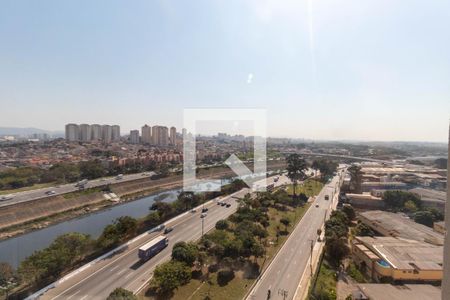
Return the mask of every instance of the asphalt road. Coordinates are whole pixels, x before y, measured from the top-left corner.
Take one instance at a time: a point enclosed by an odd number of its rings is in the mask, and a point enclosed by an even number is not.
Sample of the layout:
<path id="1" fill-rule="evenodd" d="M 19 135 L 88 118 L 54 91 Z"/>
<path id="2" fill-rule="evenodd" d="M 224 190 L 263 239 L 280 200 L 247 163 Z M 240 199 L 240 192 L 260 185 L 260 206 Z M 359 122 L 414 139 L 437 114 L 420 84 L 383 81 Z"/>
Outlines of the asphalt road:
<path id="1" fill-rule="evenodd" d="M 58 186 L 43 188 L 20 192 L 8 195 L 0 195 L 0 207 L 2 207 L 28 201 L 30 201 L 42 198 L 49 197 L 46 193 L 52 191 L 56 193 L 52 195 L 59 195 L 68 193 L 73 192 L 80 189 L 74 185 L 77 183 L 71 183 Z M 152 172 L 144 172 L 135 174 L 123 175 L 123 179 L 116 179 L 116 177 L 110 177 L 92 180 L 88 182 L 85 186 L 85 188 L 92 188 L 120 182 L 130 181 L 143 178 L 147 178 L 156 173 Z M 5 200 L 1 200 L 2 197 L 12 198 L 11 199 Z"/>
<path id="2" fill-rule="evenodd" d="M 257 300 L 268 299 L 268 290 L 272 291 L 270 299 L 293 299 L 295 293 L 305 269 L 310 267 L 308 260 L 311 252 L 311 243 L 317 242 L 317 229 L 321 228 L 324 223 L 326 213 L 329 214 L 335 187 L 337 186 L 339 179 L 337 175 L 331 182 L 324 187 L 289 237 L 269 266 L 262 275 L 247 298 L 247 300 Z M 329 195 L 329 200 L 325 200 L 325 195 Z"/>
<path id="3" fill-rule="evenodd" d="M 137 253 L 139 247 L 162 233 L 151 233 L 129 245 L 127 249 L 122 252 L 111 257 L 107 258 L 63 282 L 43 295 L 40 299 L 77 299 L 81 300 L 90 299 L 106 299 L 109 294 L 117 287 L 122 287 L 131 291 L 135 292 L 141 289 L 147 282 L 156 266 L 169 259 L 171 255 L 171 251 L 174 244 L 179 241 L 194 241 L 201 237 L 202 222 L 200 217 L 201 211 L 188 214 L 175 220 L 169 222 L 168 226 L 172 227 L 175 229 L 166 236 L 169 238 L 169 246 L 143 264 L 138 258 Z M 204 232 L 210 231 L 218 220 L 224 219 L 237 210 L 237 203 L 234 197 L 243 197 L 250 189 L 244 189 L 234 194 L 219 199 L 231 204 L 229 208 L 222 206 L 216 204 L 217 199 L 206 205 L 209 209 L 208 214 L 204 220 Z M 283 176 L 275 185 L 280 185 L 288 182 L 287 178 Z M 273 178 L 268 178 L 268 184 L 273 183 Z"/>

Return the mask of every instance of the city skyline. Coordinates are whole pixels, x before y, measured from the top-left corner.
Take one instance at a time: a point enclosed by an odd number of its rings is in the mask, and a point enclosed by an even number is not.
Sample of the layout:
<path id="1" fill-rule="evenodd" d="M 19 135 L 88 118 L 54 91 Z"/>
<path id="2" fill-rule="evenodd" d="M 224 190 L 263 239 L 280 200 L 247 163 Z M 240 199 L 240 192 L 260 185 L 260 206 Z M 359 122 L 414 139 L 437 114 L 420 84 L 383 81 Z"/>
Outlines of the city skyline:
<path id="1" fill-rule="evenodd" d="M 194 2 L 190 3 L 160 2 L 112 3 L 106 7 L 98 3 L 85 4 L 42 1 L 37 5 L 6 3 L 1 12 L 0 38 L 5 46 L 0 49 L 0 78 L 3 84 L 0 90 L 4 126 L 25 127 L 30 125 L 51 130 L 62 130 L 65 123 L 118 123 L 126 131 L 136 129 L 149 120 L 154 124 L 170 124 L 181 129 L 183 108 L 263 108 L 268 110 L 268 136 L 330 140 L 434 141 L 446 142 L 450 108 L 448 81 L 450 77 L 449 42 L 442 38 L 450 24 L 445 12 L 450 9 L 450 4 L 441 2 L 402 1 L 394 3 L 387 1 L 349 1 L 344 4 L 330 0 L 325 2 L 263 1 Z"/>

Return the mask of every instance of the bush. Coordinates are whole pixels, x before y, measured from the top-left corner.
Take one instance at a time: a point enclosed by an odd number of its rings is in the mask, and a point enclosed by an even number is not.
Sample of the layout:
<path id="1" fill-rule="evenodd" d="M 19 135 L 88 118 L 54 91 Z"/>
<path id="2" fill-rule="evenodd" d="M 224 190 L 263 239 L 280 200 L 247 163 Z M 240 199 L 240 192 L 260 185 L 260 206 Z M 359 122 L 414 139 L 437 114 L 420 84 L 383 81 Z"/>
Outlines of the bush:
<path id="1" fill-rule="evenodd" d="M 108 296 L 107 300 L 137 300 L 137 298 L 132 292 L 122 288 L 117 288 Z"/>
<path id="2" fill-rule="evenodd" d="M 217 275 L 217 281 L 220 286 L 224 286 L 228 284 L 235 276 L 234 271 L 230 269 L 222 269 L 224 270 L 220 270 Z"/>
<path id="3" fill-rule="evenodd" d="M 191 268 L 184 263 L 173 260 L 162 264 L 156 267 L 152 281 L 151 285 L 157 288 L 157 292 L 163 294 L 170 292 L 174 289 L 181 285 L 185 284 L 189 282 L 191 278 Z"/>

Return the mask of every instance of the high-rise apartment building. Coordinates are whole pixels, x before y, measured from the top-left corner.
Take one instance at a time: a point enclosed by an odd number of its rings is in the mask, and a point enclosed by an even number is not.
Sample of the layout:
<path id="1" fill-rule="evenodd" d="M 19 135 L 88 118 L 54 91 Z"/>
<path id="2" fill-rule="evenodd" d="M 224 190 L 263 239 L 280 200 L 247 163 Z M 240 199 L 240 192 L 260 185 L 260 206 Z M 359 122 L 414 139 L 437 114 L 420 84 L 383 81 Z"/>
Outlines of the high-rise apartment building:
<path id="1" fill-rule="evenodd" d="M 172 146 L 176 146 L 176 142 L 177 136 L 176 129 L 175 127 L 171 127 L 170 130 L 170 143 Z"/>
<path id="2" fill-rule="evenodd" d="M 113 141 L 119 141 L 120 139 L 120 126 L 118 125 L 114 125 L 112 126 L 111 127 L 112 134 L 111 139 Z"/>
<path id="3" fill-rule="evenodd" d="M 108 143 L 110 143 L 112 139 L 112 126 L 108 125 L 102 125 L 102 138 L 103 142 Z"/>
<path id="4" fill-rule="evenodd" d="M 102 138 L 102 129 L 101 125 L 97 124 L 92 124 L 91 127 L 91 140 L 96 141 L 101 140 Z"/>
<path id="5" fill-rule="evenodd" d="M 79 126 L 79 140 L 85 142 L 87 142 L 91 141 L 91 129 L 90 125 L 86 124 L 82 124 L 80 125 Z"/>
<path id="6" fill-rule="evenodd" d="M 71 142 L 74 141 L 78 141 L 79 139 L 79 126 L 76 124 L 70 123 L 65 126 L 65 134 L 66 140 Z"/>
<path id="7" fill-rule="evenodd" d="M 152 142 L 152 128 L 146 124 L 141 128 L 141 137 L 142 143 L 147 144 L 151 144 Z"/>
<path id="8" fill-rule="evenodd" d="M 159 127 L 161 126 L 156 125 L 152 127 L 152 139 L 151 144 L 155 145 L 159 145 L 158 144 L 159 139 L 160 133 Z"/>
<path id="9" fill-rule="evenodd" d="M 130 138 L 129 136 L 130 143 L 134 144 L 138 144 L 139 142 L 139 130 L 131 130 L 130 133 Z"/>

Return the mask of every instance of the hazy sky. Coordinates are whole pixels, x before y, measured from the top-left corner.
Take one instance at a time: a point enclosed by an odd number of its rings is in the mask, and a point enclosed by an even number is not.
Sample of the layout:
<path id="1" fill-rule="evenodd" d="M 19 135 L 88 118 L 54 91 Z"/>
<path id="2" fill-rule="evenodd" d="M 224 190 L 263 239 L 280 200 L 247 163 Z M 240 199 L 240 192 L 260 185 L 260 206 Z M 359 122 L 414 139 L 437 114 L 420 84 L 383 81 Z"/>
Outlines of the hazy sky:
<path id="1" fill-rule="evenodd" d="M 60 131 L 67 122 L 121 124 L 122 132 L 141 127 L 144 123 L 181 127 L 183 108 L 231 107 L 235 108 L 266 108 L 268 117 L 268 135 L 275 136 L 326 139 L 403 140 L 446 141 L 450 112 L 450 1 L 380 0 L 290 0 L 203 0 L 88 1 L 2 0 L 0 12 L 0 126 L 33 127 Z"/>

